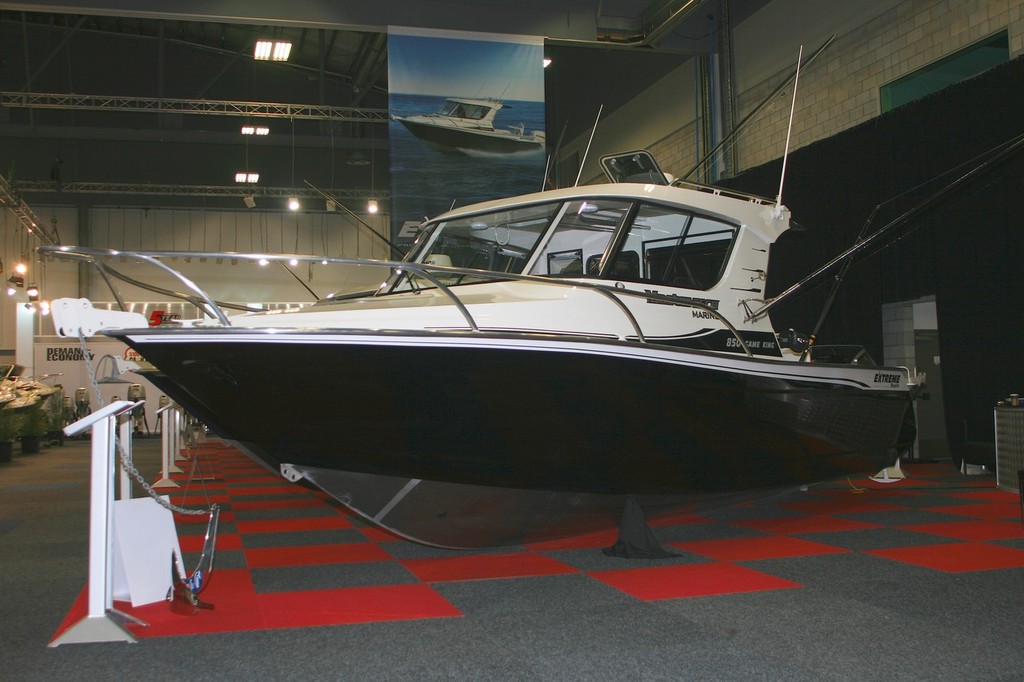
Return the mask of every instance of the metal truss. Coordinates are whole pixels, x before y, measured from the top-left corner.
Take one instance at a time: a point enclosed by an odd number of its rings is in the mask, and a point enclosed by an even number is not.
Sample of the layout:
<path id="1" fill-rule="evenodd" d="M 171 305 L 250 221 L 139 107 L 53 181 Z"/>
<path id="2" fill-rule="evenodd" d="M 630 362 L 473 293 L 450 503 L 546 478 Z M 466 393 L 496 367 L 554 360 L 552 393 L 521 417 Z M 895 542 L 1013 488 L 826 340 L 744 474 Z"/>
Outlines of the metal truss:
<path id="1" fill-rule="evenodd" d="M 155 98 L 20 92 L 1 92 L 0 97 L 0 107 L 15 108 L 136 112 L 151 113 L 176 113 L 200 115 L 218 115 L 257 118 L 276 118 L 373 123 L 387 123 L 389 112 L 385 109 L 338 107 L 322 105 L 236 101 L 230 100 Z"/>
<path id="2" fill-rule="evenodd" d="M 266 187 L 246 185 L 191 185 L 135 183 L 87 182 L 67 182 L 61 184 L 60 193 L 76 193 L 118 195 L 194 196 L 214 197 L 227 196 L 233 197 L 246 196 L 275 198 L 296 196 L 302 198 L 322 197 L 318 192 L 308 187 L 285 188 L 281 187 Z M 334 199 L 342 200 L 361 201 L 373 198 L 382 201 L 389 199 L 389 191 L 372 191 L 368 189 L 345 189 L 335 188 L 322 191 Z M 27 180 L 19 180 L 17 188 L 20 193 L 44 192 L 53 193 L 58 192 L 55 181 Z"/>
<path id="3" fill-rule="evenodd" d="M 6 178 L 0 175 L 0 205 L 12 212 L 27 231 L 46 244 L 57 244 L 58 240 L 48 232 L 28 205 L 15 194 Z"/>

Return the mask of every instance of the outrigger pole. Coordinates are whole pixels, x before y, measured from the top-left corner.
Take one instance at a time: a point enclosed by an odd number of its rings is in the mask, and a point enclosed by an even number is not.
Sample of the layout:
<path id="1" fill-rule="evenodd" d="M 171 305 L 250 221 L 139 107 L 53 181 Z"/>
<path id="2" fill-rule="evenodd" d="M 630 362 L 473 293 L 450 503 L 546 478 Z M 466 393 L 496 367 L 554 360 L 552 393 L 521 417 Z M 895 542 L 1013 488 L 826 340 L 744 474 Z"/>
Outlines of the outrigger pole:
<path id="1" fill-rule="evenodd" d="M 732 131 L 717 144 L 700 158 L 696 164 L 680 177 L 684 179 L 689 178 L 705 163 L 716 154 L 727 144 L 732 142 L 743 130 L 747 125 L 751 123 L 763 112 L 764 108 L 776 98 L 797 76 L 802 69 L 809 65 L 829 46 L 837 35 L 833 34 L 818 48 L 803 61 L 798 60 L 797 67 L 793 74 L 781 83 L 756 107 L 739 122 Z"/>
<path id="2" fill-rule="evenodd" d="M 882 237 L 896 228 L 907 224 L 948 197 L 950 193 L 966 186 L 982 177 L 1002 163 L 1008 160 L 1024 146 L 1024 133 L 986 152 L 980 156 L 992 155 L 986 160 L 979 162 L 959 177 L 940 189 L 927 199 L 906 211 L 868 236 L 859 238 L 855 244 L 773 298 L 747 316 L 746 321 L 757 320 L 766 315 L 773 309 L 839 265 L 844 265 L 843 269 L 837 276 L 835 285 L 819 321 L 819 327 L 833 300 L 842 278 L 849 266 L 847 262 L 872 247 L 876 246 Z"/>

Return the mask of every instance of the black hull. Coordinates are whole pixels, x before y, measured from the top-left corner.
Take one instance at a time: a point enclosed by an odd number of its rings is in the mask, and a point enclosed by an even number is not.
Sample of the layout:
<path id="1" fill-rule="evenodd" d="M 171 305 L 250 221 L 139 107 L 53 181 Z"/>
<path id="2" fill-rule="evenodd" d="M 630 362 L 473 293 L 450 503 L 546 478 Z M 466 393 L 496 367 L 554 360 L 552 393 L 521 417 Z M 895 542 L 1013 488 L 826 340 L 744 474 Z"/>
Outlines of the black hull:
<path id="1" fill-rule="evenodd" d="M 403 126 L 418 138 L 432 145 L 448 150 L 467 149 L 502 154 L 535 151 L 541 149 L 543 145 L 528 138 L 517 137 L 494 132 L 478 131 L 443 126 L 427 125 L 405 119 L 398 119 Z"/>
<path id="2" fill-rule="evenodd" d="M 145 342 L 169 334 L 153 332 L 114 333 L 160 369 L 145 376 L 222 437 L 236 441 L 273 470 L 286 463 L 302 470 L 331 470 L 393 478 L 557 494 L 570 509 L 575 496 L 599 495 L 601 510 L 621 508 L 621 495 L 674 496 L 689 503 L 708 496 L 790 487 L 854 473 L 873 472 L 892 463 L 912 432 L 901 432 L 910 402 L 906 391 L 867 391 L 839 383 L 795 381 L 610 355 L 608 343 L 593 343 L 596 353 L 428 343 L 412 344 L 319 342 L 315 333 L 299 343 L 235 340 L 223 332 L 193 333 L 187 342 Z"/>

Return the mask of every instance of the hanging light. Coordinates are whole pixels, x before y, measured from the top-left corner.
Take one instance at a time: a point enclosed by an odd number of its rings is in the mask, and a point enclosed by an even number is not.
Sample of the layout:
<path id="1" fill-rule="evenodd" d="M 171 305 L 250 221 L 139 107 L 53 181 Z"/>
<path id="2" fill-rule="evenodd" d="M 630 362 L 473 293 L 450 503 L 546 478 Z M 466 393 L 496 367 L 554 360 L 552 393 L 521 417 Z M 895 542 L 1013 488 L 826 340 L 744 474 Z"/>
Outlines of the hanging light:
<path id="1" fill-rule="evenodd" d="M 7 294 L 10 296 L 14 296 L 19 288 L 24 287 L 24 278 L 20 275 L 13 275 L 7 279 Z"/>
<path id="2" fill-rule="evenodd" d="M 287 61 L 289 57 L 292 44 L 286 41 L 258 40 L 255 45 L 254 52 L 254 59 L 262 61 Z"/>
<path id="3" fill-rule="evenodd" d="M 376 214 L 379 209 L 378 203 L 376 199 L 370 199 L 367 204 L 367 209 L 368 213 L 372 214 Z"/>
<path id="4" fill-rule="evenodd" d="M 288 206 L 289 210 L 294 211 L 298 211 L 300 207 L 300 203 L 297 196 L 291 196 L 288 200 Z"/>
<path id="5" fill-rule="evenodd" d="M 26 290 L 29 301 L 33 302 L 38 301 L 40 292 L 38 285 L 34 284 L 30 284 Z"/>

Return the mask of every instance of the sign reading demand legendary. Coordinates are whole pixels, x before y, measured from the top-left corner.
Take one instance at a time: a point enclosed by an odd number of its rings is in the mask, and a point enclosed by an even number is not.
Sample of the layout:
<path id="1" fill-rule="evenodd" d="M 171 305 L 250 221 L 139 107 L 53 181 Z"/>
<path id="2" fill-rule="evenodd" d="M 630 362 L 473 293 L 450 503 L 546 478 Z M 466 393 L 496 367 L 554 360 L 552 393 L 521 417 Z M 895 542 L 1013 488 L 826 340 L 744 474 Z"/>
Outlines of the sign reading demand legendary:
<path id="1" fill-rule="evenodd" d="M 388 44 L 392 239 L 406 248 L 416 236 L 415 227 L 426 217 L 436 215 L 454 206 L 541 190 L 546 156 L 542 38 L 537 37 L 415 30 L 391 27 Z"/>

